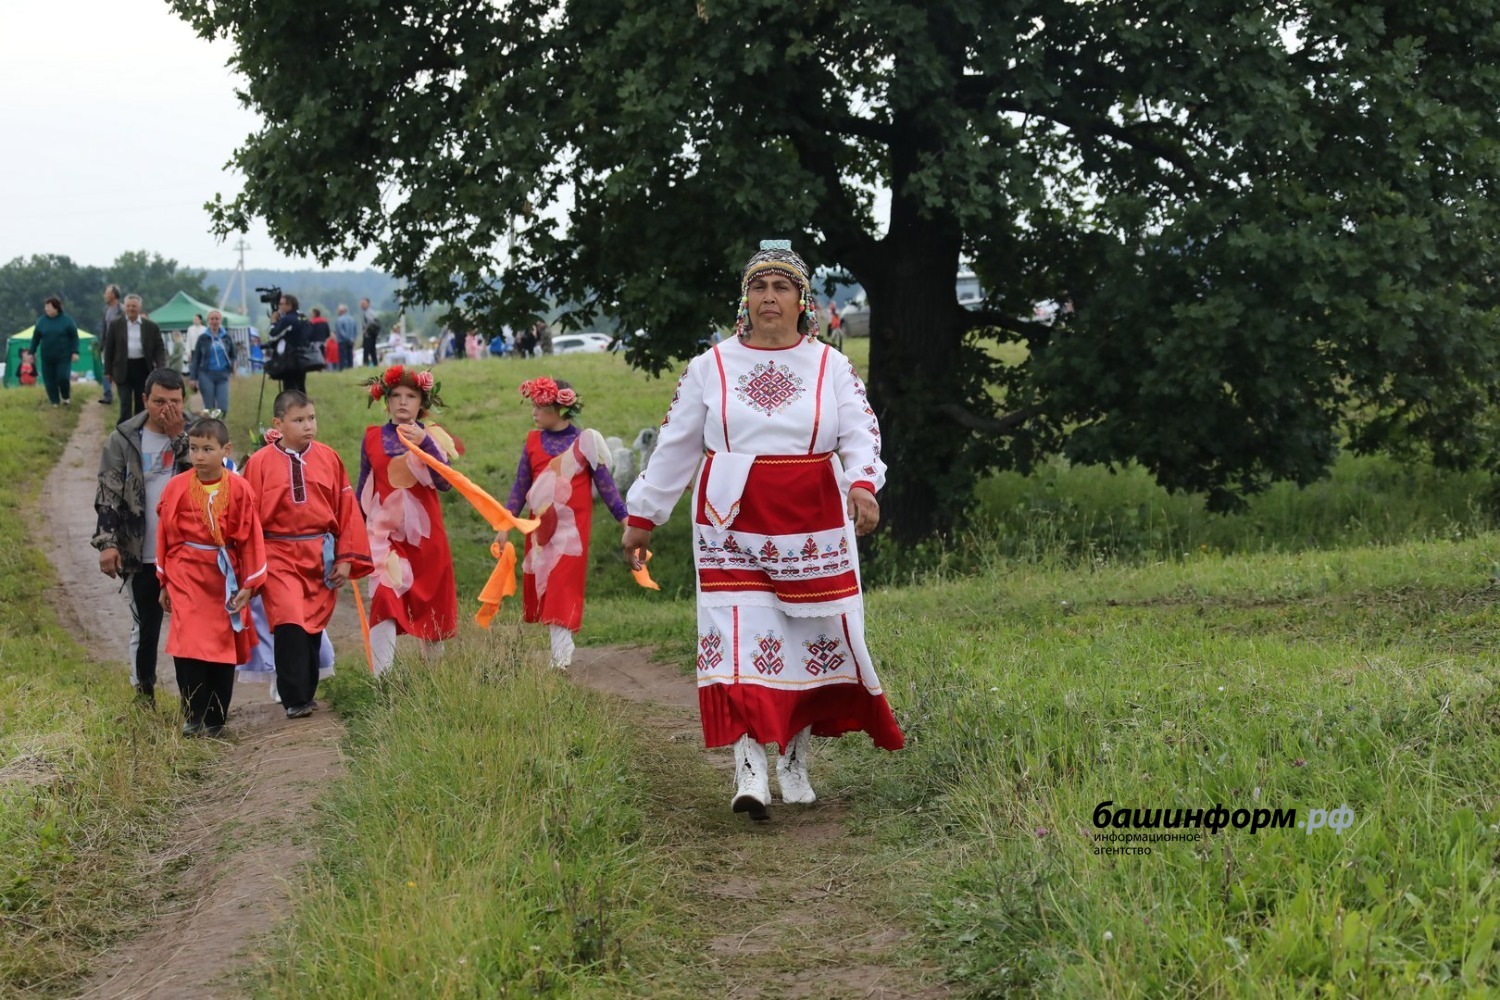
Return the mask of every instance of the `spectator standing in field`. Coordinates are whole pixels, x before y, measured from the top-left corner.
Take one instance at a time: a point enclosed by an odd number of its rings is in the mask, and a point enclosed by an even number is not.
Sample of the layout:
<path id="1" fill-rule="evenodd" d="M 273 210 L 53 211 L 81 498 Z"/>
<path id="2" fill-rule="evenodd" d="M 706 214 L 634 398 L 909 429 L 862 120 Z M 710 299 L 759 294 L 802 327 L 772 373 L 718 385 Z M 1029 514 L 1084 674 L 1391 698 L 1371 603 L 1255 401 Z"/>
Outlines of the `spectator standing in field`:
<path id="1" fill-rule="evenodd" d="M 349 313 L 347 304 L 338 304 L 334 328 L 338 343 L 338 370 L 347 370 L 352 368 L 355 342 L 359 333 L 359 322 Z"/>
<path id="2" fill-rule="evenodd" d="M 20 361 L 17 371 L 18 383 L 23 386 L 35 386 L 38 380 L 38 372 L 33 353 L 28 350 L 21 350 Z"/>
<path id="3" fill-rule="evenodd" d="M 378 364 L 377 344 L 381 328 L 381 323 L 368 298 L 364 298 L 360 300 L 363 358 L 363 365 L 373 367 Z"/>
<path id="4" fill-rule="evenodd" d="M 553 354 L 553 335 L 551 329 L 546 323 L 539 321 L 536 328 L 536 335 L 537 343 L 542 354 L 549 356 Z"/>
<path id="5" fill-rule="evenodd" d="M 103 348 L 107 332 L 111 323 L 122 314 L 121 300 L 121 291 L 118 285 L 111 284 L 106 287 L 103 294 L 105 305 L 103 317 L 97 337 L 93 341 L 92 350 L 102 372 L 102 395 L 98 402 L 102 405 L 109 405 L 113 403 L 113 384 L 111 375 L 107 366 L 103 364 Z"/>
<path id="6" fill-rule="evenodd" d="M 75 322 L 63 310 L 62 298 L 53 294 L 44 300 L 44 313 L 37 318 L 32 336 L 32 352 L 37 361 L 49 402 L 53 406 L 70 405 L 72 363 L 79 358 L 79 333 Z"/>
<path id="7" fill-rule="evenodd" d="M 106 373 L 112 378 L 119 394 L 121 424 L 144 411 L 146 380 L 152 371 L 167 366 L 166 346 L 158 325 L 143 315 L 141 296 L 132 293 L 123 299 L 123 314 L 115 319 L 106 330 L 103 357 Z"/>
<path id="8" fill-rule="evenodd" d="M 163 491 L 176 473 L 190 468 L 184 415 L 186 388 L 181 375 L 169 368 L 158 368 L 146 377 L 144 411 L 119 424 L 107 438 L 101 456 L 95 502 L 97 521 L 92 544 L 99 552 L 100 571 L 111 578 L 124 577 L 128 585 L 133 622 L 129 641 L 130 679 L 143 700 L 154 704 L 158 645 L 163 612 L 156 568 L 157 510 Z"/>
<path id="9" fill-rule="evenodd" d="M 205 410 L 215 410 L 227 415 L 229 404 L 229 385 L 236 361 L 236 346 L 231 336 L 222 326 L 222 313 L 216 309 L 208 313 L 208 325 L 195 341 L 191 356 L 190 376 L 192 390 L 201 392 Z"/>
<path id="10" fill-rule="evenodd" d="M 299 301 L 295 295 L 283 294 L 265 345 L 269 352 L 282 356 L 280 381 L 283 392 L 294 391 L 306 393 L 306 372 L 302 362 L 301 351 L 303 346 L 312 342 L 312 329 L 307 319 L 299 311 Z"/>

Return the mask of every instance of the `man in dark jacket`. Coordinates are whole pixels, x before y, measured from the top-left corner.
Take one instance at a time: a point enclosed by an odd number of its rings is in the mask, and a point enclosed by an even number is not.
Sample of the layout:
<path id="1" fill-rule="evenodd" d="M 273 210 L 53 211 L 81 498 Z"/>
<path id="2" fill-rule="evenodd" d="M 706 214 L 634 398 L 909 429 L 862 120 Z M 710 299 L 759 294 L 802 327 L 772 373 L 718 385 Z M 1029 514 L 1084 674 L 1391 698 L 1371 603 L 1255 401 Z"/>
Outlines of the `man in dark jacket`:
<path id="1" fill-rule="evenodd" d="M 102 365 L 103 347 L 108 329 L 113 321 L 123 314 L 120 299 L 122 292 L 117 284 L 109 284 L 104 291 L 105 309 L 97 337 L 92 341 L 92 349 L 99 369 L 102 373 L 102 394 L 98 402 L 102 405 L 113 405 L 113 383 L 108 367 Z"/>
<path id="2" fill-rule="evenodd" d="M 145 700 L 154 701 L 157 653 L 163 614 L 156 568 L 156 506 L 167 483 L 177 472 L 189 469 L 185 406 L 186 387 L 180 373 L 162 366 L 146 377 L 144 412 L 120 423 L 106 440 L 101 456 L 95 503 L 97 522 L 92 544 L 99 552 L 99 570 L 112 578 L 123 576 L 128 583 L 133 620 L 129 648 L 132 682 Z"/>
<path id="3" fill-rule="evenodd" d="M 147 377 L 153 370 L 165 367 L 167 359 L 165 343 L 158 325 L 142 316 L 142 303 L 139 295 L 131 294 L 124 298 L 124 314 L 110 323 L 105 332 L 103 354 L 105 372 L 113 381 L 119 397 L 121 423 L 144 411 L 144 396 Z"/>
<path id="4" fill-rule="evenodd" d="M 265 344 L 267 355 L 280 355 L 282 364 L 272 368 L 283 373 L 276 376 L 281 383 L 281 391 L 296 390 L 305 393 L 307 369 L 303 366 L 300 355 L 303 347 L 312 342 L 311 326 L 306 317 L 298 311 L 300 306 L 298 298 L 291 294 L 282 294 L 278 309 L 273 315 L 273 323 Z"/>

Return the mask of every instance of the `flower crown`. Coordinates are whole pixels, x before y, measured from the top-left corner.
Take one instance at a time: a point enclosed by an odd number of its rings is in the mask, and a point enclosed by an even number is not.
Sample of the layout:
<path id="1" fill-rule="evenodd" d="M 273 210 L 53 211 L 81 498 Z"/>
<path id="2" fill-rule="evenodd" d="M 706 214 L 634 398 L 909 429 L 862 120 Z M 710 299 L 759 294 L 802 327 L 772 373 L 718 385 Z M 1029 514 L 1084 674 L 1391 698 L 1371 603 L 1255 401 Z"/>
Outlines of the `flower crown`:
<path id="1" fill-rule="evenodd" d="M 367 406 L 385 398 L 397 386 L 404 385 L 419 392 L 422 397 L 421 407 L 425 410 L 442 408 L 444 404 L 440 397 L 440 383 L 436 382 L 431 371 L 412 371 L 399 364 L 387 368 L 381 375 L 364 380 L 361 385 L 367 387 L 368 393 Z"/>
<path id="2" fill-rule="evenodd" d="M 544 376 L 521 383 L 519 393 L 537 406 L 557 406 L 562 417 L 569 420 L 583 409 L 583 404 L 576 391 L 570 387 L 559 388 L 553 379 Z"/>

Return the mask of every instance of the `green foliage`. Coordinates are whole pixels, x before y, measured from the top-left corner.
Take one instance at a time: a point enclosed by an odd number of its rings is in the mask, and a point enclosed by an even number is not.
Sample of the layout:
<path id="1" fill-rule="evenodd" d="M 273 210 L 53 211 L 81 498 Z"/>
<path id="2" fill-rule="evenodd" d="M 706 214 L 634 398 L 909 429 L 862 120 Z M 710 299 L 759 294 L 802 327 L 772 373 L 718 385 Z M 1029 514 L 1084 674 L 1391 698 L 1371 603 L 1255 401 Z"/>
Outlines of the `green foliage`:
<path id="1" fill-rule="evenodd" d="M 653 910 L 641 811 L 629 777 L 629 737 L 622 720 L 524 646 L 521 628 L 512 624 L 450 642 L 438 670 L 417 660 L 376 684 L 363 671 L 340 671 L 334 697 L 349 720 L 350 770 L 324 805 L 323 847 L 295 898 L 295 919 L 284 928 L 281 957 L 267 971 L 273 995 L 439 996 L 584 994 L 579 990 L 631 981 L 623 942 L 642 933 Z"/>
<path id="2" fill-rule="evenodd" d="M 109 267 L 78 265 L 66 256 L 41 254 L 26 258 L 18 257 L 0 267 L 0 340 L 27 327 L 42 313 L 43 298 L 58 293 L 64 300 L 64 307 L 82 330 L 96 334 L 101 331 L 103 311 L 102 294 L 107 283 L 119 284 L 125 294 L 141 294 L 146 311 L 171 299 L 179 290 L 210 304 L 217 301 L 217 290 L 205 284 L 205 273 L 181 268 L 177 262 L 142 250 L 122 253 Z"/>
<path id="3" fill-rule="evenodd" d="M 261 215 L 284 250 L 332 256 L 373 245 L 412 298 L 519 323 L 556 301 L 577 303 L 569 323 L 607 312 L 649 332 L 632 359 L 654 371 L 687 352 L 706 321 L 732 316 L 737 270 L 757 238 L 790 234 L 812 262 L 843 267 L 867 288 L 871 310 L 871 397 L 881 414 L 893 474 L 886 515 L 903 544 L 952 526 L 983 470 L 1028 470 L 1054 454 L 1085 463 L 1137 463 L 1166 487 L 1203 493 L 1212 508 L 1228 509 L 1275 481 L 1312 482 L 1332 465 L 1341 440 L 1461 467 L 1491 462 L 1496 354 L 1495 234 L 1500 222 L 1486 186 L 1500 162 L 1500 120 L 1488 112 L 1500 81 L 1500 28 L 1487 2 L 1237 5 L 1178 0 L 1163 6 L 1018 0 L 699 3 L 695 9 L 594 0 L 479 7 L 457 0 L 398 5 L 339 0 L 310 11 L 293 0 L 174 0 L 173 7 L 203 35 L 231 38 L 249 102 L 266 122 L 236 153 L 245 191 L 213 209 L 224 233 Z M 1038 299 L 1071 297 L 1078 310 L 1065 328 L 1020 321 Z M 969 261 L 990 293 L 985 311 L 958 307 L 953 276 Z M 998 339 L 1021 360 L 1001 365 L 984 346 Z M 876 188 L 891 192 L 888 218 L 875 218 Z"/>
<path id="4" fill-rule="evenodd" d="M 932 893 L 927 938 L 967 995 L 1112 997 L 1356 995 L 1378 997 L 1491 995 L 1500 985 L 1492 934 L 1500 821 L 1489 778 L 1500 762 L 1493 736 L 1500 705 L 1495 669 L 1490 534 L 1477 539 L 1259 556 L 1200 554 L 1179 562 L 1056 568 L 1014 564 L 979 579 L 877 592 L 869 601 L 872 647 L 881 654 L 882 678 L 909 738 L 907 750 L 891 758 L 860 750 L 877 781 L 867 813 L 927 858 L 919 885 Z M 1129 808 L 1296 808 L 1298 816 L 1348 803 L 1356 819 L 1349 830 L 1193 830 L 1189 841 L 1150 844 L 1150 855 L 1096 856 L 1094 809 L 1104 800 Z"/>

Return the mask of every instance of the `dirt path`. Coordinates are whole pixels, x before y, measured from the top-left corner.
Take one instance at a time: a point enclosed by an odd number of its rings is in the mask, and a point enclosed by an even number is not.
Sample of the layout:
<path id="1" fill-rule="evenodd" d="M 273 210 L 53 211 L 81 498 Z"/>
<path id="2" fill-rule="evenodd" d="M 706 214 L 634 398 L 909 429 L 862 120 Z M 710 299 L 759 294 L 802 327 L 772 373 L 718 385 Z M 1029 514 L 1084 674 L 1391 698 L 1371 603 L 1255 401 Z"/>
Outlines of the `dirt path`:
<path id="1" fill-rule="evenodd" d="M 255 961 L 255 941 L 287 913 L 287 880 L 311 853 L 311 844 L 296 835 L 306 824 L 314 799 L 344 768 L 339 746 L 343 729 L 335 717 L 323 711 L 307 720 L 288 721 L 264 684 L 237 684 L 228 724 L 230 737 L 214 767 L 214 777 L 182 803 L 172 844 L 149 862 L 156 878 L 143 933 L 97 958 L 95 975 L 80 987 L 80 998 L 200 998 L 241 996 L 232 978 Z M 127 600 L 116 582 L 98 573 L 96 552 L 88 545 L 94 523 L 94 481 L 111 408 L 84 406 L 76 432 L 48 481 L 45 497 L 62 509 L 50 521 L 67 527 L 52 538 L 50 557 L 60 576 L 64 599 L 56 602 L 66 622 L 101 662 L 118 665 L 121 686 L 128 683 L 124 649 L 132 621 Z M 358 646 L 357 622 L 343 604 L 331 630 L 336 648 L 347 653 Z M 162 726 L 177 724 L 169 707 L 176 693 L 170 658 L 162 654 L 159 665 Z M 208 984 L 205 970 L 225 970 Z"/>
<path id="2" fill-rule="evenodd" d="M 924 965 L 903 949 L 917 916 L 895 912 L 872 886 L 900 876 L 876 866 L 883 864 L 870 839 L 849 829 L 850 790 L 819 783 L 815 745 L 812 775 L 820 799 L 811 806 L 772 805 L 770 823 L 752 824 L 728 810 L 733 768 L 729 750 L 703 750 L 695 682 L 668 664 L 653 661 L 643 648 L 580 647 L 571 672 L 578 683 L 634 703 L 632 714 L 648 733 L 649 751 L 660 759 L 643 761 L 641 770 L 654 776 L 650 806 L 661 828 L 675 830 L 673 851 L 694 884 L 686 891 L 702 898 L 694 913 L 709 935 L 705 952 L 691 958 L 703 976 L 670 995 L 789 1000 L 939 1000 L 949 995 L 937 970 Z M 714 843 L 715 851 L 703 852 L 704 843 Z"/>

